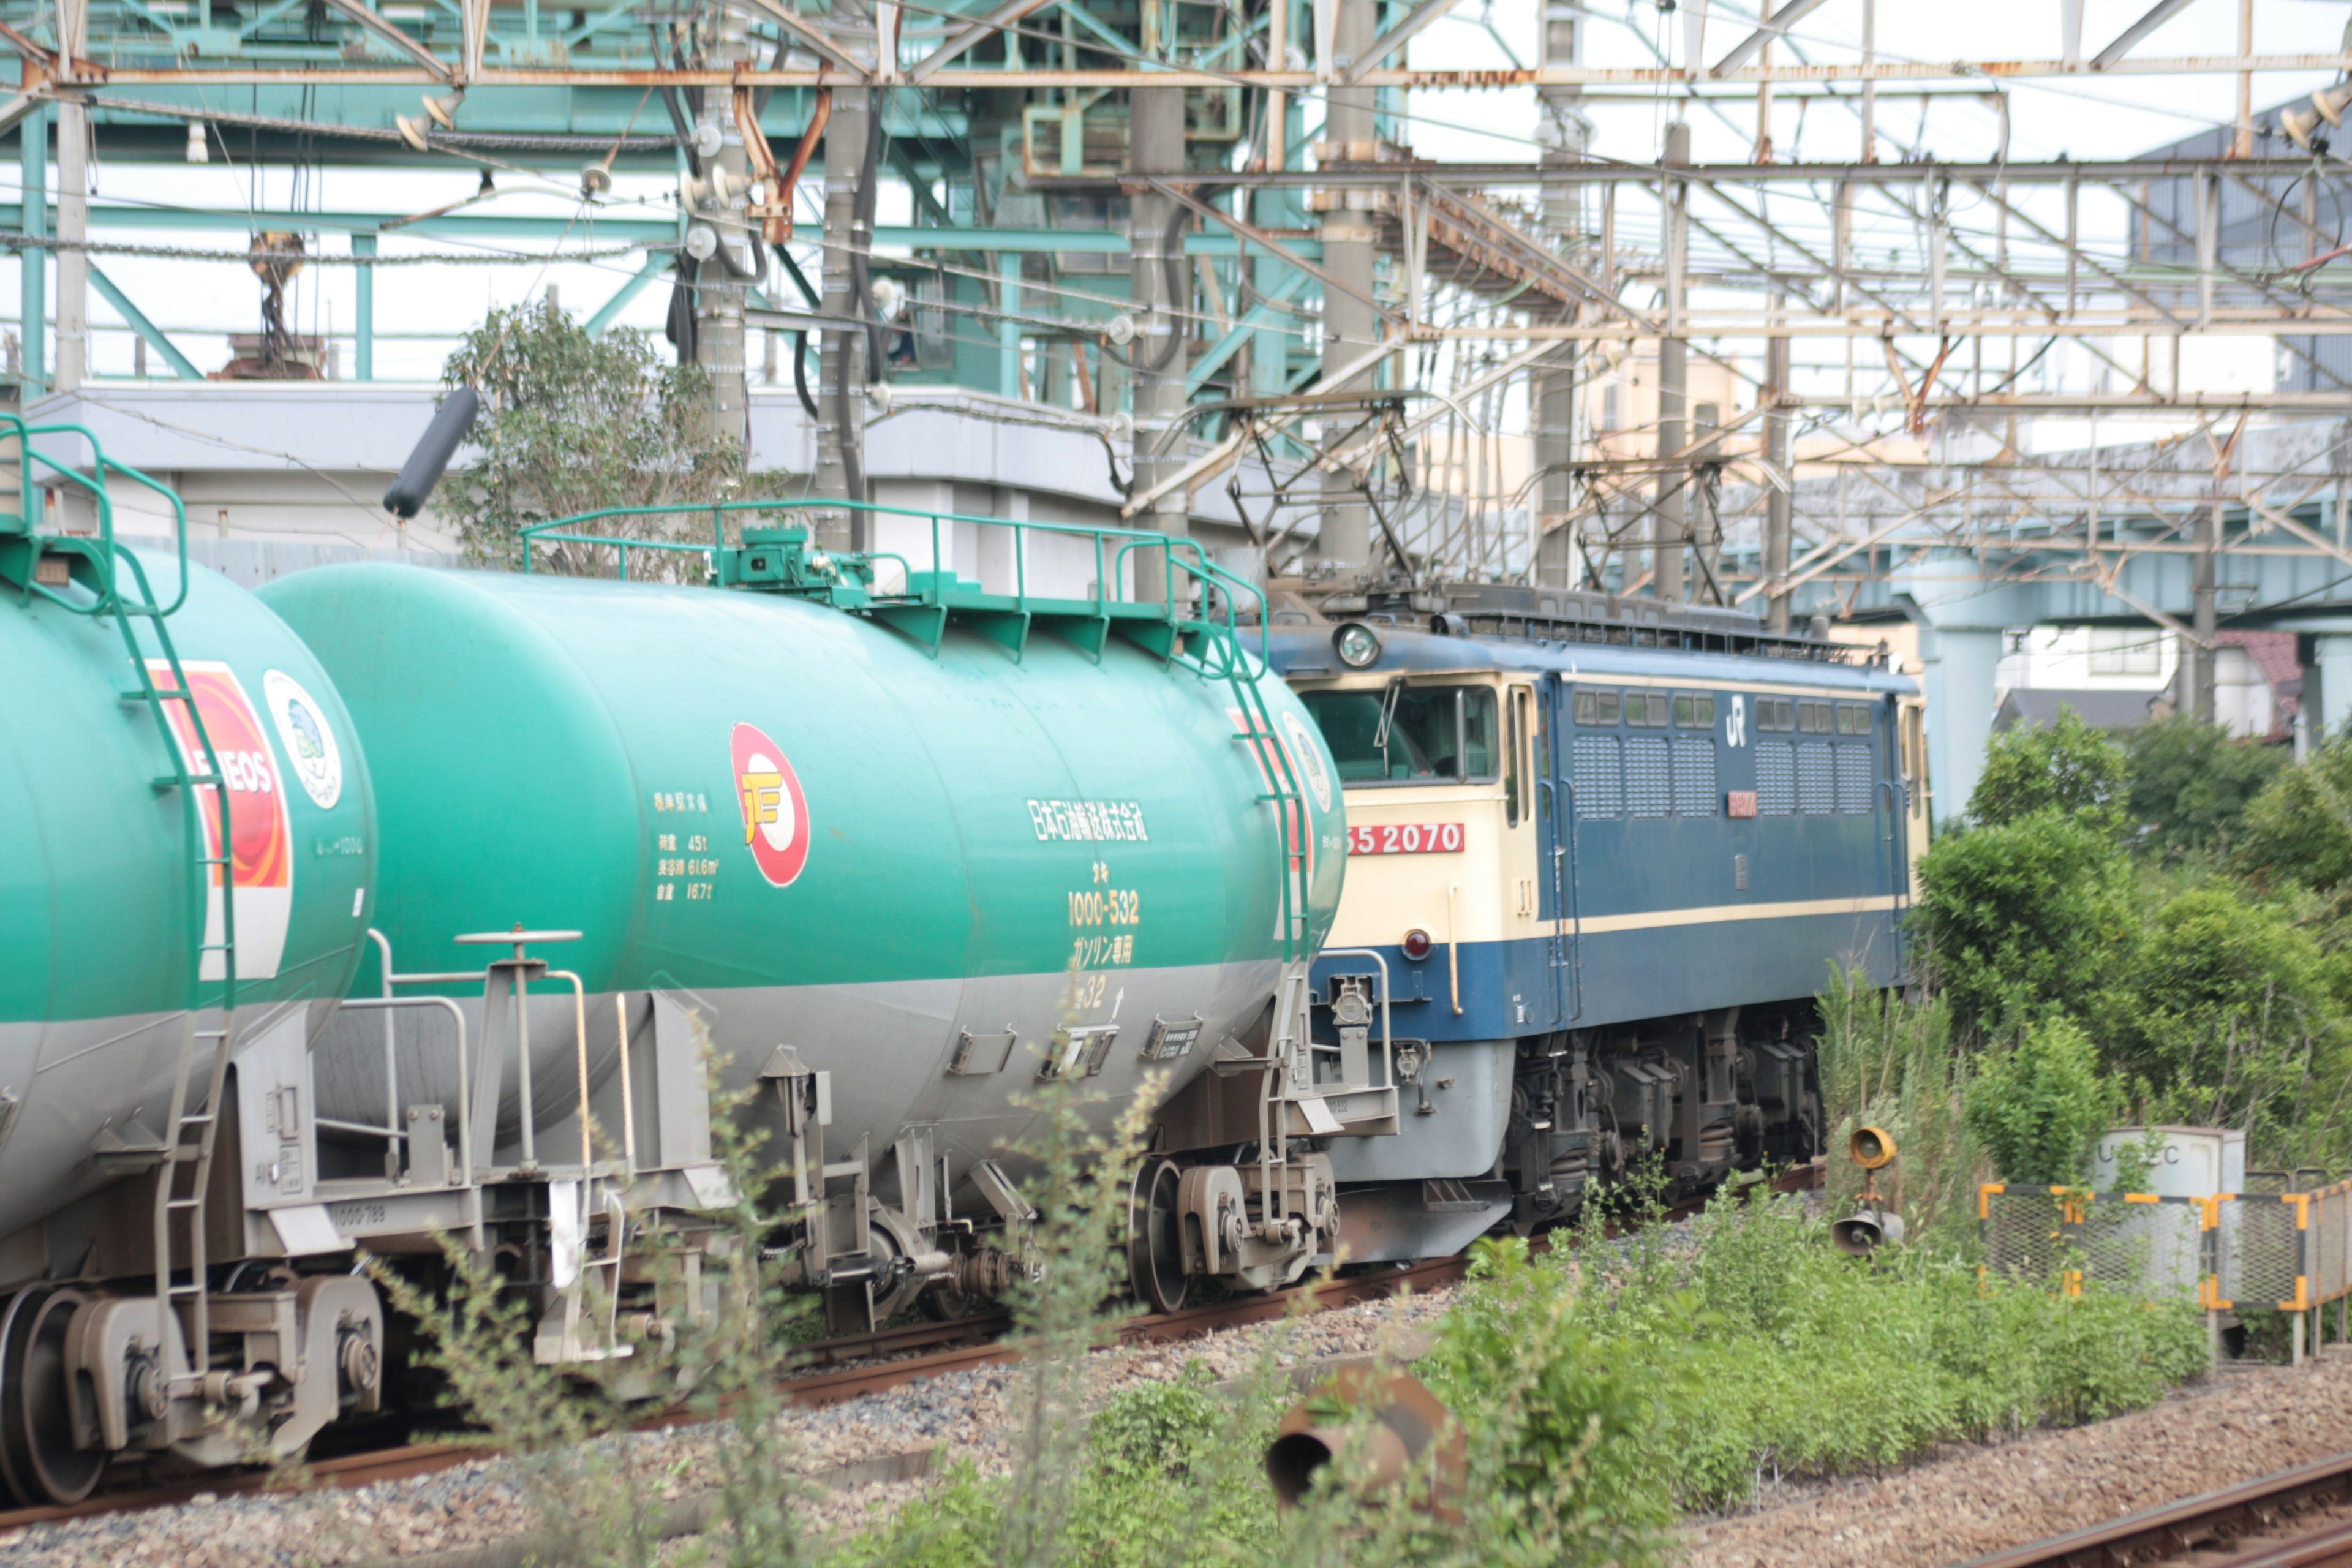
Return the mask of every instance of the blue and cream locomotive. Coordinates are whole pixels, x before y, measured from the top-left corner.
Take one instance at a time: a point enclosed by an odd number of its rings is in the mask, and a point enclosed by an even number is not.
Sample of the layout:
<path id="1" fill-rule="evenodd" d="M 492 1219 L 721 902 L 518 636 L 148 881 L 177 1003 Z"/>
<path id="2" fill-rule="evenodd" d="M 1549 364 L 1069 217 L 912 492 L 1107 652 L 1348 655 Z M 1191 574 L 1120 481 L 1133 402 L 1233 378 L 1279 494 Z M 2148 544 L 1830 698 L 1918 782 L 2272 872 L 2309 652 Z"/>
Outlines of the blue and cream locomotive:
<path id="1" fill-rule="evenodd" d="M 1903 922 L 1927 826 L 1919 689 L 1876 653 L 1815 637 L 1770 635 L 1747 615 L 1565 591 L 1486 585 L 1370 607 L 1340 622 L 1276 616 L 1274 658 L 1321 726 L 1345 793 L 1349 862 L 1337 924 L 1313 973 L 1319 1031 L 1326 1036 L 1384 1005 L 1402 1094 L 1397 1137 L 1335 1141 L 1330 1153 L 1355 1260 L 1446 1253 L 1506 1215 L 1525 1226 L 1570 1213 L 1589 1184 L 1655 1157 L 1678 1190 L 1703 1187 L 1736 1169 L 1815 1154 L 1824 1134 L 1813 1056 L 1814 997 L 1833 964 L 1900 984 L 1909 965 Z"/>

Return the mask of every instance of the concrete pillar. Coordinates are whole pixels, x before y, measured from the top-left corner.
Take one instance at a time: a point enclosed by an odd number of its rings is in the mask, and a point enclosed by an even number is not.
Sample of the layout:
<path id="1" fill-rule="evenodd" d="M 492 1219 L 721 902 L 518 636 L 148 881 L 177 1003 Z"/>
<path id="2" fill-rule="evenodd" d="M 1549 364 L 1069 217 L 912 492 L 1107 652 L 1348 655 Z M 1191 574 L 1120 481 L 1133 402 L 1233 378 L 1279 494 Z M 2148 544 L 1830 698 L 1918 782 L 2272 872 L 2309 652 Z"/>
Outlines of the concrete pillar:
<path id="1" fill-rule="evenodd" d="M 362 382 L 374 379 L 374 270 L 373 265 L 363 263 L 355 268 L 354 376 Z M 373 234 L 354 235 L 350 242 L 352 255 L 371 258 L 378 252 L 378 237 Z"/>
<path id="2" fill-rule="evenodd" d="M 2346 732 L 2347 723 L 2352 723 L 2352 634 L 2321 634 L 2313 638 L 2315 662 L 2320 675 L 2317 710 L 2310 715 L 2319 727 L 2314 740 L 2333 739 Z"/>
<path id="3" fill-rule="evenodd" d="M 850 279 L 850 254 L 859 240 L 856 200 L 870 129 L 869 92 L 864 89 L 836 88 L 824 137 L 824 249 L 822 260 L 821 312 L 833 318 L 858 315 Z M 854 330 L 828 330 L 822 334 L 819 375 L 815 495 L 867 500 L 863 447 L 866 333 Z M 845 510 L 814 512 L 814 543 L 832 551 L 866 548 L 869 531 L 861 516 Z"/>
<path id="4" fill-rule="evenodd" d="M 1687 344 L 1682 333 L 1685 315 L 1687 268 L 1687 187 L 1683 182 L 1670 181 L 1665 184 L 1664 258 L 1667 334 L 1659 344 L 1657 456 L 1664 460 L 1685 446 Z M 1685 547 L 1687 540 L 1691 469 L 1662 467 L 1657 476 L 1652 529 L 1653 595 L 1661 600 L 1680 601 L 1685 597 Z M 1668 167 L 1689 163 L 1689 127 L 1677 121 L 1666 126 L 1663 161 Z"/>
<path id="5" fill-rule="evenodd" d="M 2009 627 L 2028 626 L 2050 618 L 2043 584 L 1988 584 L 1980 563 L 1963 551 L 1937 550 L 1921 553 L 1895 566 L 1889 584 L 1894 600 L 1918 628 L 1925 689 L 1933 814 L 1939 823 L 1961 816 L 1981 774 L 1991 730 L 1997 674 Z"/>
<path id="6" fill-rule="evenodd" d="M 1325 393 L 1367 391 L 1376 384 L 1369 371 L 1333 383 L 1334 374 L 1380 342 L 1379 317 L 1369 303 L 1374 286 L 1377 234 L 1370 214 L 1336 205 L 1321 216 L 1322 267 L 1343 289 L 1324 289 L 1322 372 Z M 1324 474 L 1324 510 L 1318 554 L 1341 582 L 1361 580 L 1371 562 L 1371 516 L 1354 479 L 1344 472 Z M 1365 157 L 1377 135 L 1374 89 L 1333 87 L 1328 89 L 1325 132 L 1328 162 Z M 1370 47 L 1377 32 L 1377 0 L 1335 0 L 1334 66 L 1340 70 Z M 1354 423 L 1337 411 L 1323 422 L 1327 429 Z"/>
<path id="7" fill-rule="evenodd" d="M 27 404 L 48 388 L 47 281 L 49 252 L 30 247 L 20 253 L 21 282 L 21 363 L 24 380 L 23 399 Z M 46 237 L 49 230 L 47 204 L 50 110 L 47 106 L 32 110 L 20 123 L 20 175 L 25 232 L 35 238 Z"/>
<path id="8" fill-rule="evenodd" d="M 1181 209 L 1170 197 L 1141 191 L 1130 197 L 1130 288 L 1141 328 L 1133 348 L 1134 479 L 1138 493 L 1144 493 L 1179 471 L 1190 458 L 1186 429 L 1189 319 L 1182 313 L 1191 298 L 1190 273 L 1182 263 L 1182 237 L 1175 232 Z M 1184 91 L 1176 88 L 1148 88 L 1130 92 L 1130 168 L 1139 174 L 1167 174 L 1182 172 Z M 1186 493 L 1181 488 L 1161 497 L 1134 520 L 1137 525 L 1178 537 L 1190 532 Z M 1158 599 L 1165 594 L 1164 558 L 1148 551 L 1135 553 L 1135 591 L 1139 598 Z"/>
<path id="9" fill-rule="evenodd" d="M 1580 575 L 1573 530 L 1557 522 L 1575 503 L 1572 468 L 1577 457 L 1578 345 L 1564 343 L 1539 362 L 1532 376 L 1533 458 L 1538 473 L 1534 496 L 1538 519 L 1535 581 L 1547 585 L 1570 586 Z M 1581 89 L 1570 85 L 1538 88 L 1539 163 L 1561 166 L 1580 162 L 1590 144 L 1593 126 L 1581 110 Z M 1575 252 L 1584 231 L 1580 188 L 1562 180 L 1541 187 L 1541 227 L 1554 245 Z M 1582 13 L 1558 0 L 1548 0 L 1542 14 L 1542 63 L 1550 67 L 1580 64 Z"/>
<path id="10" fill-rule="evenodd" d="M 1929 769 L 1934 818 L 1940 824 L 1962 815 L 1983 771 L 1994 713 L 1997 669 L 2003 654 L 2005 633 L 2000 628 L 1922 628 L 1920 637 L 1928 728 Z"/>
<path id="11" fill-rule="evenodd" d="M 58 239 L 72 246 L 57 251 L 57 328 L 55 388 L 62 393 L 79 390 L 89 374 L 89 256 L 77 243 L 88 238 L 88 109 L 77 100 L 61 99 L 57 105 L 58 121 L 57 154 L 58 169 L 57 232 Z M 80 6 L 73 6 L 70 13 L 80 16 Z"/>

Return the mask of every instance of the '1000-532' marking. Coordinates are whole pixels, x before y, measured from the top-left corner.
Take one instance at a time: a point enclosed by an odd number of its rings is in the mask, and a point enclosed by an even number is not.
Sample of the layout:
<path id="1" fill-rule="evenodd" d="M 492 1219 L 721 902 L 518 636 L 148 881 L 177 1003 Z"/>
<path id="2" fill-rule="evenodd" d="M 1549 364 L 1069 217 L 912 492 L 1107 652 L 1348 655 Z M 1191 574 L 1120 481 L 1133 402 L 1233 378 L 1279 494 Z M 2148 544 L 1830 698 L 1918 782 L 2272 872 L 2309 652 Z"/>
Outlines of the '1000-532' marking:
<path id="1" fill-rule="evenodd" d="M 1465 831 L 1461 823 L 1351 826 L 1349 830 L 1349 852 L 1352 855 L 1370 855 L 1458 852 L 1465 847 Z"/>

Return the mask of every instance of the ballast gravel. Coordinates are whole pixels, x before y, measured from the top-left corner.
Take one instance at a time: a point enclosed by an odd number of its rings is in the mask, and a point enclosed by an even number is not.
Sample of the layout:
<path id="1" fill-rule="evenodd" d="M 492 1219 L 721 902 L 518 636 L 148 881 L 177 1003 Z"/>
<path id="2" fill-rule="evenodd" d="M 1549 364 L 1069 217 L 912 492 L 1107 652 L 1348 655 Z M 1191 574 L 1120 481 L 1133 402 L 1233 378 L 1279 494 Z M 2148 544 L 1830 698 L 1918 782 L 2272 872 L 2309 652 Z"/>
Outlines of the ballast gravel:
<path id="1" fill-rule="evenodd" d="M 1692 1521 L 1685 1531 L 1685 1568 L 1944 1568 L 2352 1450 L 2352 1361 L 2333 1351 L 2302 1368 L 2234 1366 L 2184 1387 L 2155 1407 L 2082 1427 L 2032 1431 L 1996 1444 L 1956 1446 L 1896 1472 L 1767 1487 L 1748 1511 Z"/>
<path id="2" fill-rule="evenodd" d="M 153 1563 L 189 1568 L 336 1568 L 478 1546 L 534 1533 L 543 1527 L 520 1468 L 507 1459 L 488 1458 L 429 1475 L 355 1489 L 200 1497 L 187 1504 L 29 1526 L 0 1538 L 0 1568 L 125 1568 Z M 925 1483 L 866 1481 L 857 1474 L 874 1462 L 910 1454 L 930 1457 L 932 1470 L 968 1458 L 986 1473 L 1012 1464 L 1024 1375 L 1017 1365 L 991 1365 L 954 1372 L 830 1407 L 793 1410 L 783 1420 L 792 1462 L 814 1485 L 793 1513 L 802 1527 L 832 1531 L 862 1525 Z M 1086 1404 L 1091 1408 L 1132 1384 L 1176 1379 L 1195 1361 L 1218 1381 L 1248 1377 L 1269 1353 L 1282 1368 L 1372 1353 L 1411 1355 L 1412 1342 L 1444 1310 L 1452 1292 L 1441 1290 L 1341 1307 L 1303 1318 L 1227 1330 L 1175 1344 L 1107 1347 L 1090 1354 Z M 634 1487 L 667 1504 L 712 1490 L 715 1435 L 708 1426 L 678 1426 L 619 1437 Z"/>

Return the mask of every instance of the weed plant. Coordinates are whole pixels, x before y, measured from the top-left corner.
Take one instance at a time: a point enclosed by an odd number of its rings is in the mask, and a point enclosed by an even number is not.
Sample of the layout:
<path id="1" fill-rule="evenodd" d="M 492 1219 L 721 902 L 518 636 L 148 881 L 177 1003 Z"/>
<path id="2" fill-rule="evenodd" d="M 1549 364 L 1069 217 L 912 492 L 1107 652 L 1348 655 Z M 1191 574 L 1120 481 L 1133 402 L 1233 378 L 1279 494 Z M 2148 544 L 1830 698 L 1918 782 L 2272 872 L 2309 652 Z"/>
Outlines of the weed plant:
<path id="1" fill-rule="evenodd" d="M 1657 1226 L 1613 1242 L 1601 1233 L 1597 1208 L 1580 1226 L 1580 1246 L 1533 1258 L 1516 1238 L 1480 1243 L 1465 1299 L 1446 1319 L 1424 1372 L 1473 1429 L 1499 1421 L 1537 1472 L 1569 1434 L 1591 1436 L 1581 1459 L 1591 1500 L 1626 1538 L 1590 1541 L 1574 1560 L 1632 1562 L 1664 1527 L 1660 1508 L 1719 1509 L 1741 1503 L 1771 1476 L 1816 1476 L 1898 1463 L 1948 1441 L 1982 1438 L 2042 1424 L 2091 1420 L 2149 1404 L 2205 1365 L 2202 1321 L 2191 1309 L 2089 1287 L 2075 1297 L 2046 1285 L 1987 1279 L 1952 1251 L 1927 1247 L 1894 1247 L 1868 1263 L 1840 1256 L 1801 1200 L 1749 1190 L 1721 1194 L 1685 1232 Z M 1543 1385 L 1563 1391 L 1538 1403 L 1492 1376 L 1496 1359 L 1528 1344 L 1555 1347 L 1559 1364 L 1542 1368 Z"/>

